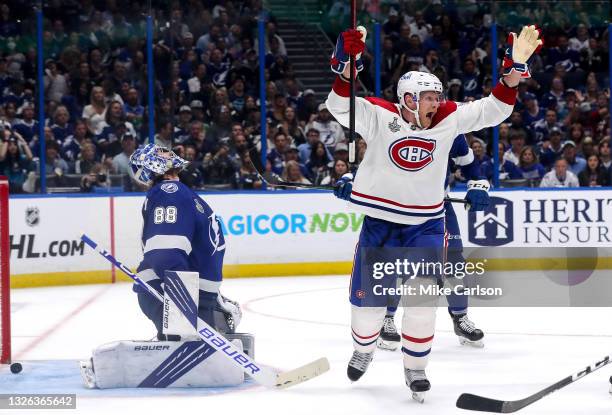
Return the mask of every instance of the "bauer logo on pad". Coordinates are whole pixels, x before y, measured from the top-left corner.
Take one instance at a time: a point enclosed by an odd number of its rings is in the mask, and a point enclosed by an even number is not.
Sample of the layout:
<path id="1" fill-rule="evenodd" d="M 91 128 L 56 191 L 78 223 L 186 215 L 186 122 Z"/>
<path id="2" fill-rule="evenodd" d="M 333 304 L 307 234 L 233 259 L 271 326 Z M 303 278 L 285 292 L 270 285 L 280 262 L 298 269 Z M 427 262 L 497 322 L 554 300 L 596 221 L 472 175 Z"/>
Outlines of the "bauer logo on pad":
<path id="1" fill-rule="evenodd" d="M 484 246 L 498 246 L 507 244 L 513 241 L 513 203 L 509 200 L 498 197 L 491 197 L 489 206 L 486 211 L 469 212 L 468 219 L 468 235 L 469 241 L 477 245 Z"/>

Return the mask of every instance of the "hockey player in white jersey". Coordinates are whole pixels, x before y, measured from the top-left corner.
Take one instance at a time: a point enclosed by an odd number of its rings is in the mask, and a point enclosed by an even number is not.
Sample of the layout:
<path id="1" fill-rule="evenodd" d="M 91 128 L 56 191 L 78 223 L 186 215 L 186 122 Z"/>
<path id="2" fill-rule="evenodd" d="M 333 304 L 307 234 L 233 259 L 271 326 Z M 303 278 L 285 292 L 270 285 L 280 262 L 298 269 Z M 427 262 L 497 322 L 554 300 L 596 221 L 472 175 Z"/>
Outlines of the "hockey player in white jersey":
<path id="1" fill-rule="evenodd" d="M 365 215 L 354 260 L 350 291 L 352 336 L 354 351 L 347 368 L 348 379 L 356 381 L 365 373 L 373 357 L 387 305 L 387 296 L 375 295 L 375 281 L 368 269 L 362 269 L 362 256 L 367 255 L 369 249 L 392 247 L 444 248 L 444 186 L 450 149 L 457 135 L 497 125 L 510 116 L 515 103 L 518 83 L 522 75 L 528 72 L 527 61 L 541 43 L 537 29 L 526 25 L 518 36 L 514 34 L 511 54 L 512 64 L 504 70 L 504 75 L 488 97 L 464 104 L 444 100 L 442 83 L 432 74 L 413 71 L 402 75 L 397 86 L 398 104 L 375 98 L 355 98 L 355 130 L 366 141 L 368 149 L 356 175 L 349 200 L 352 208 Z M 425 372 L 434 335 L 436 306 L 427 307 L 405 307 L 402 323 L 402 348 L 406 382 L 417 400 L 422 401 L 424 392 L 431 388 Z M 328 110 L 345 127 L 349 127 L 349 55 L 356 55 L 356 71 L 363 69 L 360 56 L 364 49 L 365 29 L 347 30 L 339 36 L 331 63 L 332 69 L 338 75 L 326 102 Z M 468 185 L 467 200 L 473 210 L 485 210 L 489 185 L 484 181 L 470 181 Z"/>

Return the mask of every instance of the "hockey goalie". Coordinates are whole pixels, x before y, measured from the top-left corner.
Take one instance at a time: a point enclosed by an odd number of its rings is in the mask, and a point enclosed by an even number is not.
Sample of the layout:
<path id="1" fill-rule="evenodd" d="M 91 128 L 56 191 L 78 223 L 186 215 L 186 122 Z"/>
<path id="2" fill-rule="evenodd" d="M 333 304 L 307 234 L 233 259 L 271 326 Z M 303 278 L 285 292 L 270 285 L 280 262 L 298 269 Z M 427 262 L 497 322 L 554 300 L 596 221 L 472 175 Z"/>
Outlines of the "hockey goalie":
<path id="1" fill-rule="evenodd" d="M 240 366 L 234 365 L 212 347 L 202 341 L 185 315 L 164 291 L 165 286 L 179 287 L 185 304 L 190 305 L 201 319 L 221 333 L 253 359 L 254 336 L 235 332 L 242 316 L 239 305 L 218 293 L 221 284 L 225 242 L 218 218 L 208 204 L 179 180 L 178 174 L 188 163 L 173 152 L 157 145 L 149 144 L 137 150 L 130 158 L 131 167 L 137 180 L 150 188 L 142 208 L 143 223 L 142 244 L 144 257 L 138 268 L 137 276 L 164 296 L 163 304 L 137 284 L 133 287 L 143 314 L 156 326 L 156 341 L 119 341 L 103 345 L 94 350 L 91 360 L 81 362 L 81 373 L 86 386 L 94 388 L 147 387 L 211 387 L 240 385 L 244 380 L 244 374 Z"/>

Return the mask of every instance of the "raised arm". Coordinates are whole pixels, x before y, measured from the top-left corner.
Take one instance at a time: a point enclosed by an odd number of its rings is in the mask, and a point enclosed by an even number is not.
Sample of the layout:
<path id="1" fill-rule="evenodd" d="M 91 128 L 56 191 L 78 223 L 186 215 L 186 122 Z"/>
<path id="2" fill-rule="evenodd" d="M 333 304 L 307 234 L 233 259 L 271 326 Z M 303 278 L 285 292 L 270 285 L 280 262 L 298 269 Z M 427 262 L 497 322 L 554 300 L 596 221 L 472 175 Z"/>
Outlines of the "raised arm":
<path id="1" fill-rule="evenodd" d="M 543 42 L 539 38 L 539 32 L 535 25 L 523 27 L 520 34 L 511 33 L 508 38 L 510 45 L 506 51 L 503 63 L 504 70 L 503 76 L 492 92 L 490 96 L 467 104 L 459 105 L 457 110 L 458 122 L 458 132 L 463 133 L 497 125 L 511 115 L 516 99 L 516 89 L 521 78 L 527 78 L 531 76 L 528 67 L 528 63 L 532 55 L 541 48 Z"/>
<path id="2" fill-rule="evenodd" d="M 361 59 L 361 55 L 365 49 L 366 30 L 360 26 L 358 30 L 352 29 L 344 31 L 339 35 L 331 61 L 331 69 L 334 73 L 338 74 L 326 102 L 327 108 L 340 124 L 347 128 L 349 127 L 350 91 L 349 82 L 350 72 L 349 58 L 352 54 L 356 58 L 355 67 L 357 73 L 363 69 L 363 63 Z M 375 106 L 363 98 L 355 97 L 355 130 L 368 142 L 373 136 L 373 130 L 376 123 L 376 113 Z"/>

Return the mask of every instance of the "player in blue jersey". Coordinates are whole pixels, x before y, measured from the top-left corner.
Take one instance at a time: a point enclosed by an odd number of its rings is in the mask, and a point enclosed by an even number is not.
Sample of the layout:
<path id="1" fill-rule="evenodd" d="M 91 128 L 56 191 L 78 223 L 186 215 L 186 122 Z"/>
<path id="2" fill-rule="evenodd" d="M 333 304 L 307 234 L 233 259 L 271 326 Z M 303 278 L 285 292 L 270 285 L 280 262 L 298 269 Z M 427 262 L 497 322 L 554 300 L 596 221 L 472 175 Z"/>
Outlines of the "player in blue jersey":
<path id="1" fill-rule="evenodd" d="M 453 320 L 454 330 L 462 344 L 467 344 L 477 347 L 484 347 L 483 340 L 484 334 L 481 330 L 476 328 L 474 324 L 467 316 L 468 300 L 467 295 L 459 295 L 454 292 L 447 296 L 448 310 Z M 463 134 L 456 137 L 451 149 L 449 156 L 447 177 L 454 166 L 460 167 L 465 178 L 469 180 L 483 180 L 479 165 Z M 457 218 L 451 202 L 445 202 L 445 228 L 447 235 L 447 261 L 455 263 L 465 262 L 462 253 L 463 247 Z M 396 350 L 401 341 L 401 337 L 397 330 L 394 320 L 394 316 L 399 304 L 401 296 L 389 296 L 387 309 L 380 335 L 376 341 L 379 348 L 389 350 Z M 336 193 L 337 197 L 350 190 L 346 189 L 340 190 L 342 183 Z M 446 184 L 448 194 L 448 178 Z M 346 181 L 347 185 L 350 186 L 350 182 Z"/>
<path id="2" fill-rule="evenodd" d="M 240 309 L 237 303 L 230 301 L 219 294 L 219 289 L 222 279 L 222 268 L 225 249 L 225 242 L 219 220 L 209 205 L 188 187 L 179 181 L 179 173 L 188 163 L 173 152 L 161 146 L 150 144 L 136 150 L 130 158 L 130 164 L 136 180 L 150 188 L 142 208 L 143 223 L 142 242 L 144 257 L 137 270 L 139 277 L 163 294 L 164 286 L 164 275 L 170 271 L 194 272 L 199 274 L 199 300 L 198 311 L 199 317 L 218 330 L 227 333 L 233 332 L 241 317 Z M 180 340 L 180 336 L 167 336 L 163 334 L 162 325 L 163 305 L 135 283 L 133 290 L 138 293 L 138 300 L 141 310 L 156 326 L 158 340 Z"/>

